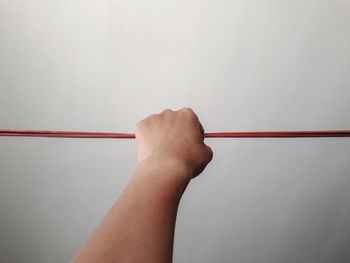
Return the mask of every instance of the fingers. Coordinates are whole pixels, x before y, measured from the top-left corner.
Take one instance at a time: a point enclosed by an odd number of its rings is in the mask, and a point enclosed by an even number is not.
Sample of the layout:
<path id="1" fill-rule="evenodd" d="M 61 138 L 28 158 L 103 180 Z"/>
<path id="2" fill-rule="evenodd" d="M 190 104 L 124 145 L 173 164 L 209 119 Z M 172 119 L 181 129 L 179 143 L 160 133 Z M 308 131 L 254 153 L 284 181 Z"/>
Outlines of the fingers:
<path id="1" fill-rule="evenodd" d="M 198 129 L 200 136 L 202 142 L 204 142 L 204 135 L 205 131 L 197 115 L 192 109 L 188 107 L 185 107 L 178 110 L 179 111 L 174 111 L 168 108 L 164 110 L 159 114 L 154 114 L 150 116 L 154 116 L 156 115 L 162 119 L 166 117 L 175 113 L 184 114 L 188 119 L 193 121 L 194 124 L 195 122 L 197 126 L 198 124 Z"/>
<path id="2" fill-rule="evenodd" d="M 200 131 L 202 135 L 202 136 L 204 142 L 204 137 L 205 131 L 200 121 L 199 120 L 199 125 Z"/>
<path id="3" fill-rule="evenodd" d="M 201 133 L 204 134 L 204 132 L 205 132 L 203 127 L 200 121 L 199 124 L 199 125 Z"/>
<path id="4" fill-rule="evenodd" d="M 199 134 L 201 135 L 201 139 L 202 143 L 204 140 L 204 132 L 205 132 L 203 127 L 197 115 L 191 108 L 185 107 L 186 108 L 182 108 L 177 112 L 180 112 L 184 114 L 187 114 L 191 120 L 193 120 L 196 125 L 198 125 Z"/>
<path id="5" fill-rule="evenodd" d="M 191 119 L 196 121 L 199 122 L 199 119 L 197 115 L 192 109 L 188 107 L 183 107 L 185 108 L 181 108 L 178 112 L 185 114 L 191 118 Z"/>

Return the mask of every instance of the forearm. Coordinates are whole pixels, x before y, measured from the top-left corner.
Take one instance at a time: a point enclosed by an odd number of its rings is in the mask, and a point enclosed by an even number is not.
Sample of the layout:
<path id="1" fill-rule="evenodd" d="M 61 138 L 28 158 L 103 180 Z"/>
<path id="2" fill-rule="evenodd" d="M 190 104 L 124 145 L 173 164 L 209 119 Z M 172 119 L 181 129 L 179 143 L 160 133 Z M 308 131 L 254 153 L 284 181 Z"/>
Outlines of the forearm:
<path id="1" fill-rule="evenodd" d="M 109 212 L 73 261 L 74 262 L 147 262 L 158 263 L 171 262 L 172 256 L 173 242 L 175 223 L 178 205 L 181 197 L 188 183 L 184 178 L 187 171 L 185 167 L 168 159 L 166 161 L 152 158 L 145 160 L 138 165 L 130 182 L 118 200 Z M 171 177 L 168 173 L 173 173 Z"/>
<path id="2" fill-rule="evenodd" d="M 178 205 L 181 197 L 187 185 L 191 179 L 201 173 L 212 157 L 212 152 L 210 147 L 204 144 L 204 130 L 195 113 L 190 108 L 184 108 L 176 112 L 167 109 L 160 114 L 154 114 L 137 123 L 135 130 L 135 135 L 137 147 L 137 159 L 139 163 L 128 185 L 120 197 L 83 247 L 71 262 L 82 263 L 101 262 L 106 263 L 115 262 L 122 263 L 126 262 L 139 263 L 168 263 L 172 261 L 172 255 L 175 223 Z"/>

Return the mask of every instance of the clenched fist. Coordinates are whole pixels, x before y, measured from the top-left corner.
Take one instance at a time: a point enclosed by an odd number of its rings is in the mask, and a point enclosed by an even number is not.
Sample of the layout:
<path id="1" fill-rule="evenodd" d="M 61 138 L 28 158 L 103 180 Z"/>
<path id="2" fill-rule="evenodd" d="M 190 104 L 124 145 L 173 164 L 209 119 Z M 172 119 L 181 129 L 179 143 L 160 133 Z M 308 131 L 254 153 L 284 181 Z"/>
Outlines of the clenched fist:
<path id="1" fill-rule="evenodd" d="M 190 179 L 200 174 L 206 166 L 211 161 L 213 154 L 211 148 L 204 143 L 204 130 L 196 114 L 189 108 L 183 108 L 177 111 L 173 111 L 168 109 L 159 114 L 154 114 L 140 121 L 136 124 L 135 131 L 137 150 L 137 158 L 139 162 L 152 158 L 156 159 L 160 162 L 165 163 L 169 162 L 174 163 L 187 171 Z"/>

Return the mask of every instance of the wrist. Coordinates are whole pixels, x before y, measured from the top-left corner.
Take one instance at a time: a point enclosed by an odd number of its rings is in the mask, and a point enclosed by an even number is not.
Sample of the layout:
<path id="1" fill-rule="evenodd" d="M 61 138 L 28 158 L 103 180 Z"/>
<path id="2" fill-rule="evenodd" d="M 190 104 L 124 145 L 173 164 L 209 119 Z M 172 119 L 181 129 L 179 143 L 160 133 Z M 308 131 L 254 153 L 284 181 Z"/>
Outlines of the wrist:
<path id="1" fill-rule="evenodd" d="M 163 155 L 154 155 L 156 156 L 151 156 L 137 164 L 136 170 L 133 177 L 138 180 L 145 180 L 145 181 L 153 184 L 156 188 L 160 188 L 169 193 L 173 193 L 181 197 L 191 178 L 192 174 L 191 170 L 184 163 L 177 159 Z"/>

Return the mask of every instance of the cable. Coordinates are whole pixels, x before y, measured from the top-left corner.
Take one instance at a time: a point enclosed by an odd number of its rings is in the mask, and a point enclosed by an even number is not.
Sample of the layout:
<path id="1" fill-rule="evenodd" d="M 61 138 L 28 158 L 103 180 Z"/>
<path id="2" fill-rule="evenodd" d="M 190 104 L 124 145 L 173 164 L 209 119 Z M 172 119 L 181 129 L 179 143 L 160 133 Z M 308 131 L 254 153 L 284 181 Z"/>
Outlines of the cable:
<path id="1" fill-rule="evenodd" d="M 326 131 L 274 131 L 252 132 L 226 132 L 208 133 L 204 133 L 204 137 L 209 138 L 271 138 L 282 137 L 286 138 L 301 137 L 350 137 L 350 130 L 330 130 Z M 115 133 L 93 132 L 83 132 L 61 131 L 33 130 L 18 130 L 0 129 L 0 136 L 12 136 L 35 137 L 49 137 L 72 138 L 131 138 L 129 139 L 135 138 L 135 135 L 131 133 Z"/>

